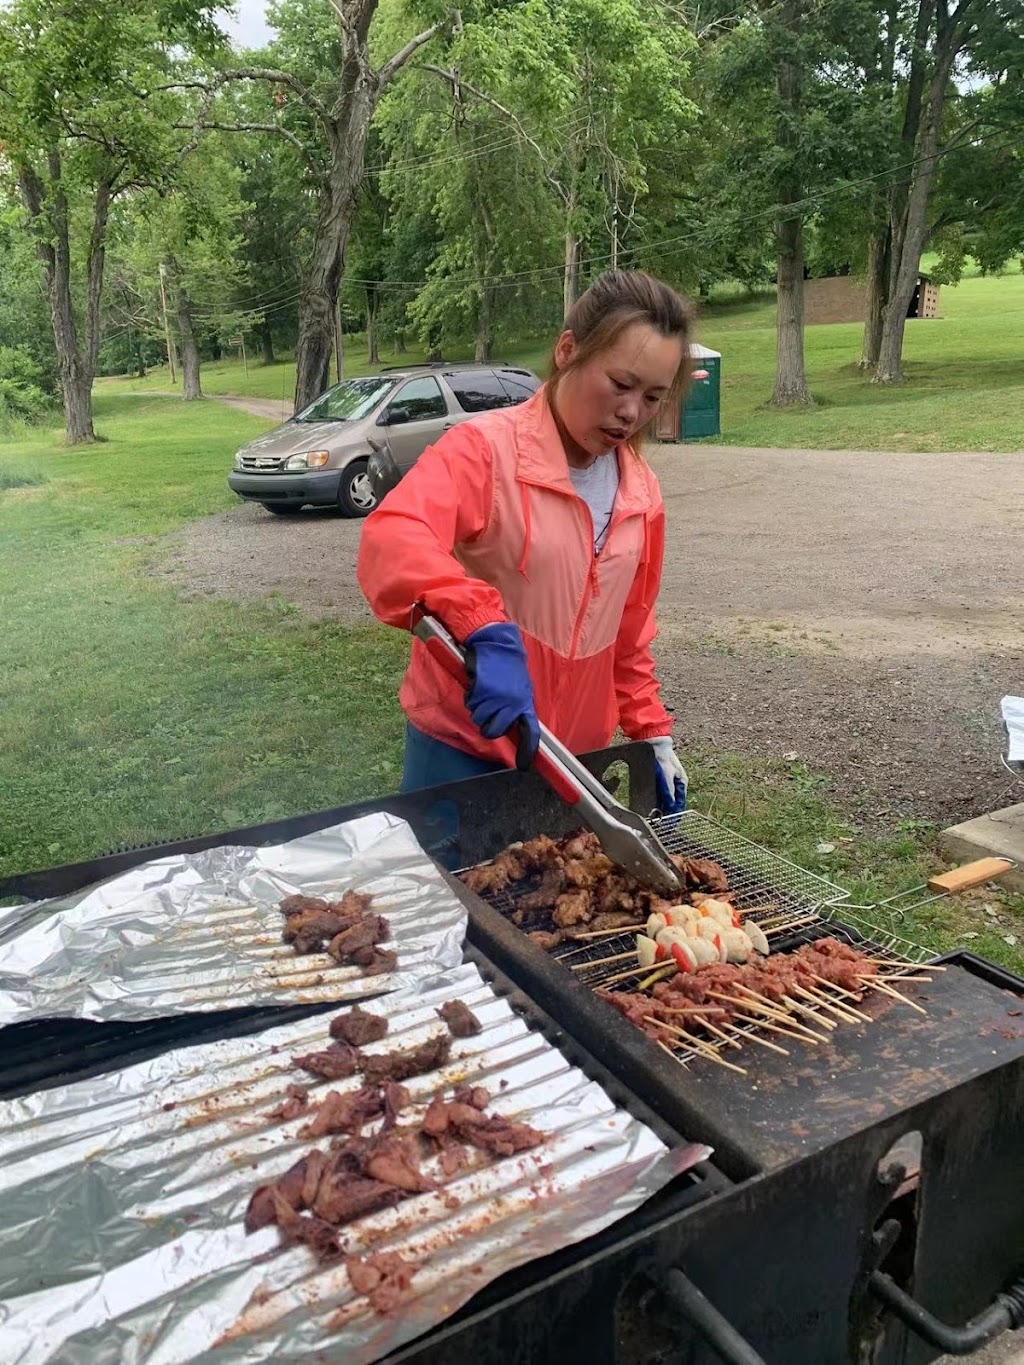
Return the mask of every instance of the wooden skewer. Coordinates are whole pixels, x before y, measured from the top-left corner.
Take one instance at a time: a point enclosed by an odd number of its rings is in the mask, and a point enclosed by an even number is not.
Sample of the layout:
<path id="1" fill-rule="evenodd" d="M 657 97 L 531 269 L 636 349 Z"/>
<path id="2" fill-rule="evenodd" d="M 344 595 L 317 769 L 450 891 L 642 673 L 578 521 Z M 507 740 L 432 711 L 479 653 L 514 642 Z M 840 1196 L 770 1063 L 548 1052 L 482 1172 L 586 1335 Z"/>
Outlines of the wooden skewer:
<path id="1" fill-rule="evenodd" d="M 865 978 L 873 988 L 877 989 L 890 996 L 901 1001 L 926 1017 L 926 1010 L 908 998 L 895 988 L 887 985 L 878 977 Z"/>
<path id="2" fill-rule="evenodd" d="M 685 1041 L 690 1048 L 698 1055 L 719 1065 L 743 1075 L 748 1075 L 747 1070 L 722 1058 L 714 1048 L 698 1039 L 684 1030 L 669 1024 L 664 1023 L 653 1016 L 644 1016 L 645 1022 L 650 1022 Z"/>
<path id="3" fill-rule="evenodd" d="M 712 997 L 729 1003 L 735 1010 L 740 1007 L 747 1012 L 740 1017 L 776 1032 L 784 1033 L 789 1037 L 818 1044 L 829 1041 L 826 1037 L 819 1035 L 793 1019 L 790 1015 L 762 1005 L 755 1001 L 749 1001 L 710 990 L 706 993 Z M 750 1011 L 759 1011 L 762 1015 L 767 1014 L 768 1019 L 783 1020 L 786 1025 L 785 1029 L 769 1022 Z"/>
<path id="4" fill-rule="evenodd" d="M 819 1034 L 802 1023 L 794 1019 L 791 1011 L 779 1009 L 757 992 L 737 982 L 736 988 L 757 1003 L 759 1008 L 773 1017 L 783 1019 L 790 1027 L 796 1027 L 809 1034 L 820 1042 L 829 1042 L 827 1036 Z M 816 1018 L 816 1022 L 824 1022 Z M 795 1005 L 797 1002 L 789 1002 Z"/>
<path id="5" fill-rule="evenodd" d="M 870 1023 L 874 1022 L 871 1016 L 866 1014 L 845 998 L 839 1003 L 824 990 L 811 987 L 805 987 L 809 994 L 835 1010 L 841 1010 L 854 1020 Z M 859 1000 L 861 997 L 852 997 Z"/>
<path id="6" fill-rule="evenodd" d="M 871 957 L 864 957 L 866 961 L 883 966 L 905 966 L 905 962 L 899 959 L 889 958 L 884 959 Z M 942 972 L 947 971 L 947 966 L 930 962 L 920 965 L 924 970 Z"/>
<path id="7" fill-rule="evenodd" d="M 812 915 L 782 923 L 776 926 L 764 929 L 763 930 L 767 937 L 782 933 L 787 933 L 805 925 L 813 923 L 820 923 L 820 917 L 816 915 Z"/>
<path id="8" fill-rule="evenodd" d="M 687 1015 L 694 1014 L 699 1016 L 707 1013 L 718 1014 L 724 1014 L 727 1012 L 719 1006 L 703 1006 L 669 1007 L 661 1005 L 660 1007 L 663 1013 L 672 1014 Z"/>
<path id="9" fill-rule="evenodd" d="M 733 1048 L 737 1050 L 742 1050 L 741 1044 L 734 1037 L 715 1025 L 709 1020 L 701 1021 L 703 1027 L 721 1039 L 725 1045 Z"/>
<path id="10" fill-rule="evenodd" d="M 617 974 L 600 983 L 601 987 L 607 987 L 618 983 L 650 972 L 651 968 L 638 966 L 627 970 Z M 674 962 L 671 965 L 674 973 L 676 968 Z"/>
<path id="11" fill-rule="evenodd" d="M 744 1041 L 754 1042 L 761 1046 L 786 1056 L 790 1055 L 788 1050 L 759 1036 L 755 1033 L 742 1035 Z M 710 1029 L 730 1041 L 732 1037 L 723 1030 L 714 1025 L 709 1021 L 703 1021 L 703 1026 Z M 741 1041 L 737 1040 L 731 1044 L 736 1048 L 741 1048 Z"/>
<path id="12" fill-rule="evenodd" d="M 818 1025 L 831 1031 L 838 1027 L 837 1021 L 821 1013 L 817 1007 L 813 1008 L 794 999 L 788 993 L 783 997 L 787 1006 L 805 1016 L 809 1016 Z M 791 989 L 800 989 L 795 986 Z"/>
<path id="13" fill-rule="evenodd" d="M 829 999 L 823 992 L 797 985 L 792 988 L 806 998 L 815 1002 L 819 1008 L 828 1010 L 835 1014 L 838 1018 L 846 1022 L 872 1022 L 871 1017 L 858 1010 L 854 1010 L 851 1006 Z"/>
<path id="14" fill-rule="evenodd" d="M 753 1024 L 759 1029 L 767 1030 L 780 1035 L 792 1041 L 798 1041 L 806 1044 L 817 1045 L 826 1040 L 818 1037 L 809 1030 L 804 1030 L 802 1025 L 791 1023 L 787 1026 L 776 1023 L 769 1019 L 737 1010 L 734 1017 L 748 1023 Z M 755 1034 L 744 1035 L 753 1039 Z M 736 1001 L 737 1006 L 745 1002 Z"/>
<path id="15" fill-rule="evenodd" d="M 574 964 L 570 964 L 570 970 L 579 971 L 607 966 L 613 963 L 630 959 L 635 960 L 637 951 L 633 949 L 628 951 L 604 958 Z"/>
<path id="16" fill-rule="evenodd" d="M 933 978 L 929 976 L 913 973 L 902 973 L 897 972 L 891 973 L 879 974 L 881 978 L 886 981 L 900 980 L 905 981 L 921 983 L 932 983 Z"/>
<path id="17" fill-rule="evenodd" d="M 642 930 L 646 928 L 646 922 L 642 923 L 624 925 L 618 928 L 575 933 L 571 934 L 571 940 L 588 940 Z"/>
<path id="18" fill-rule="evenodd" d="M 812 973 L 812 978 L 822 986 L 827 987 L 846 999 L 858 1001 L 862 999 L 863 991 L 859 994 L 852 992 L 829 981 L 828 979 Z"/>

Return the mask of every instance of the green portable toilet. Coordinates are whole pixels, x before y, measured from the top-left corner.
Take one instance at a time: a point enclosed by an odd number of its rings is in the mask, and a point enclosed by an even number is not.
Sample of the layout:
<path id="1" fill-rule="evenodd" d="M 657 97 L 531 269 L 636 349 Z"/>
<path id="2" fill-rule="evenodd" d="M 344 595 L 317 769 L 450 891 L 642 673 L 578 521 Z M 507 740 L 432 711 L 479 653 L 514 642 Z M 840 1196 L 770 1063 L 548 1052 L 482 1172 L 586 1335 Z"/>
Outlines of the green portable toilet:
<path id="1" fill-rule="evenodd" d="M 696 440 L 720 434 L 721 382 L 721 354 L 693 342 L 690 347 L 693 366 L 691 380 L 682 409 L 682 441 Z"/>
<path id="2" fill-rule="evenodd" d="M 692 362 L 691 382 L 681 405 L 663 403 L 656 417 L 654 432 L 656 439 L 673 442 L 697 440 L 720 434 L 721 354 L 693 342 L 690 347 Z"/>

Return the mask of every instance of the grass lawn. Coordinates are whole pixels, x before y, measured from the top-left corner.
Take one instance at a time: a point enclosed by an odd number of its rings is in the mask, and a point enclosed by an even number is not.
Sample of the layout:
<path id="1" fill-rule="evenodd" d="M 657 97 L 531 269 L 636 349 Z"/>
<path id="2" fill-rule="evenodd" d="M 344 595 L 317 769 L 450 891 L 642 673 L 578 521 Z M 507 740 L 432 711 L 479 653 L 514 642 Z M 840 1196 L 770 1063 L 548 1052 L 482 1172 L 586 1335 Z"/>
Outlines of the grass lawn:
<path id="1" fill-rule="evenodd" d="M 854 324 L 815 326 L 806 331 L 806 363 L 816 406 L 811 410 L 775 411 L 764 407 L 774 382 L 774 300 L 733 298 L 706 306 L 700 323 L 699 340 L 723 353 L 722 443 L 758 446 L 909 451 L 968 450 L 1006 452 L 1024 449 L 1020 420 L 1024 404 L 1024 275 L 1015 269 L 999 277 L 967 276 L 958 287 L 942 287 L 939 319 L 908 321 L 905 352 L 907 383 L 893 388 L 871 385 L 857 370 L 862 328 Z M 250 361 L 248 377 L 235 359 L 204 365 L 202 382 L 208 395 L 230 393 L 291 400 L 295 368 L 290 359 L 270 368 Z M 165 371 L 154 371 L 144 380 L 101 379 L 100 392 L 171 390 Z M 497 349 L 501 358 L 544 372 L 547 346 L 533 343 Z M 346 339 L 346 374 L 367 373 L 361 338 Z M 384 356 L 385 364 L 422 359 L 422 353 L 412 350 L 405 357 Z"/>
<path id="2" fill-rule="evenodd" d="M 81 858 L 119 845 L 165 840 L 299 813 L 395 789 L 399 779 L 402 726 L 395 693 L 408 646 L 396 631 L 311 623 L 286 603 L 247 604 L 183 598 L 146 572 L 156 542 L 191 519 L 234 504 L 224 479 L 235 446 L 266 424 L 213 403 L 188 407 L 107 392 L 96 399 L 97 426 L 108 439 L 91 448 L 67 452 L 56 429 L 0 442 L 0 605 L 6 630 L 0 673 L 0 874 Z M 716 755 L 689 755 L 695 805 L 801 864 L 847 884 L 861 903 L 918 883 L 936 865 L 928 829 L 896 828 L 889 840 L 868 840 L 846 824 L 830 799 L 825 780 L 796 766 Z M 909 918 L 904 929 L 938 949 L 952 946 L 983 917 L 953 903 Z M 1024 952 L 1003 942 L 1000 930 L 973 939 L 971 948 L 1021 970 Z M 1001 898 L 1001 904 L 1020 917 L 1024 947 L 1024 898 Z"/>

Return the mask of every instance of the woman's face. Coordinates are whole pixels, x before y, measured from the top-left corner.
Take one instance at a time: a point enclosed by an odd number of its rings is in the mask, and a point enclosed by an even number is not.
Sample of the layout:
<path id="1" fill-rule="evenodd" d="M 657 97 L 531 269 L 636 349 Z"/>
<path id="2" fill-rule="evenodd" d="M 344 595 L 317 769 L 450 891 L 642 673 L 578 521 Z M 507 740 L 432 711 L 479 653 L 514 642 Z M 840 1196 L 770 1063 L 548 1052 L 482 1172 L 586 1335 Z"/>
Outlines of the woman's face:
<path id="1" fill-rule="evenodd" d="M 679 337 L 665 337 L 647 323 L 633 323 L 620 334 L 613 345 L 563 376 L 559 382 L 555 399 L 558 420 L 578 452 L 570 448 L 569 456 L 594 457 L 629 439 L 652 419 L 669 390 L 683 358 L 684 344 Z M 555 346 L 555 361 L 561 371 L 570 363 L 577 348 L 574 333 L 565 330 Z"/>

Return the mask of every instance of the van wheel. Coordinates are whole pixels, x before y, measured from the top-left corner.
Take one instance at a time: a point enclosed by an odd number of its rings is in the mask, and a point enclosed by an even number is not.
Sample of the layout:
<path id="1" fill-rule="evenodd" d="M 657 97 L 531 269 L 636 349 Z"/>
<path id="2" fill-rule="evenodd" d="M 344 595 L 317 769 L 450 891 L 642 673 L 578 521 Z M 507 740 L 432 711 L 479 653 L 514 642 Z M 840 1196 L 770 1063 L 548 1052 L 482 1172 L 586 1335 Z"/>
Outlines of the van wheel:
<path id="1" fill-rule="evenodd" d="M 338 495 L 339 508 L 343 515 L 350 517 L 366 517 L 377 505 L 377 500 L 368 471 L 368 459 L 353 461 L 343 472 Z"/>

